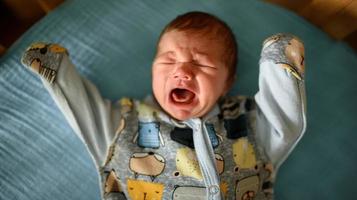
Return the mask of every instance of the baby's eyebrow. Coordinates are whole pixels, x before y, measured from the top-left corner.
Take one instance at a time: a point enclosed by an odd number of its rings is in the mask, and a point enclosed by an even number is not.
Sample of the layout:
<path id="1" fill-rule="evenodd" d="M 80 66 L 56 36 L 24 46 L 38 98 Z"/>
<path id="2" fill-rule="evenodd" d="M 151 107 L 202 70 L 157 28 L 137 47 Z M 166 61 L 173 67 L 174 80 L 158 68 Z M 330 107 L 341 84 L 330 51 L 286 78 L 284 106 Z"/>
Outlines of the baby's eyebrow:
<path id="1" fill-rule="evenodd" d="M 209 58 L 208 54 L 201 52 L 196 52 L 198 51 L 194 52 L 194 54 L 193 54 L 195 58 Z"/>
<path id="2" fill-rule="evenodd" d="M 167 52 L 162 53 L 156 56 L 156 58 L 159 58 L 167 56 L 172 57 L 176 57 L 176 56 L 175 52 L 171 51 L 167 51 Z"/>
<path id="3" fill-rule="evenodd" d="M 194 54 L 194 59 L 197 60 L 204 60 L 210 63 L 213 63 L 210 57 L 207 53 L 195 51 Z"/>
<path id="4" fill-rule="evenodd" d="M 192 55 L 193 54 L 195 59 L 198 58 L 206 59 L 210 60 L 210 57 L 208 53 L 201 51 L 200 51 L 196 48 L 195 47 L 192 51 Z"/>

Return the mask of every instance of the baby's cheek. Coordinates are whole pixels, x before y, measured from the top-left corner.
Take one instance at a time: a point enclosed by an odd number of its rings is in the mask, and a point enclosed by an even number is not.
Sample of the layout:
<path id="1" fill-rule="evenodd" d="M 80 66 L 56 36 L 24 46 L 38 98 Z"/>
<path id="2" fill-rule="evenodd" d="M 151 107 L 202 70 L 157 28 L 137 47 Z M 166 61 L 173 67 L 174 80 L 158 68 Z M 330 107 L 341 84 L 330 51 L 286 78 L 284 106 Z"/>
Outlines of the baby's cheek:
<path id="1" fill-rule="evenodd" d="M 206 100 L 211 101 L 215 101 L 220 97 L 223 92 L 223 89 L 224 81 L 219 78 L 215 78 L 213 79 L 209 79 L 205 81 L 202 85 L 202 89 L 205 94 Z"/>
<path id="2" fill-rule="evenodd" d="M 152 82 L 152 88 L 154 95 L 158 101 L 159 100 L 162 98 L 163 87 L 162 89 L 162 84 L 159 84 L 162 82 L 158 79 L 153 77 Z"/>

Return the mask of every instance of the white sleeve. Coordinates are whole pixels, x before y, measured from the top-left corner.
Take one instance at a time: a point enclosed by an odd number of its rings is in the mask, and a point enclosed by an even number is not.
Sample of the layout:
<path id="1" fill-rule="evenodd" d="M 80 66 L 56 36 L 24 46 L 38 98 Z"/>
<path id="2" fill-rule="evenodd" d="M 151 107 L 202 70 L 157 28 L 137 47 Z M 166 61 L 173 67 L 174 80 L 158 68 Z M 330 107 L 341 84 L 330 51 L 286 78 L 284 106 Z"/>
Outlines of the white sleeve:
<path id="1" fill-rule="evenodd" d="M 89 81 L 80 77 L 70 60 L 66 49 L 56 44 L 48 44 L 38 43 L 32 45 L 24 54 L 22 58 L 22 63 L 33 71 L 40 75 L 42 81 L 45 87 L 49 92 L 56 103 L 75 132 L 86 145 L 95 162 L 98 167 L 103 165 L 110 145 L 114 136 L 114 130 L 119 121 L 120 116 L 119 107 L 113 105 L 109 100 L 103 99 L 95 86 Z"/>
<path id="2" fill-rule="evenodd" d="M 267 154 L 270 158 L 276 168 L 278 168 L 291 152 L 304 133 L 306 128 L 306 106 L 304 76 L 304 47 L 301 41 L 296 36 L 285 34 L 277 34 L 264 41 L 260 62 L 259 85 L 259 90 L 255 96 L 258 107 L 257 114 L 257 134 L 258 140 L 263 146 Z"/>

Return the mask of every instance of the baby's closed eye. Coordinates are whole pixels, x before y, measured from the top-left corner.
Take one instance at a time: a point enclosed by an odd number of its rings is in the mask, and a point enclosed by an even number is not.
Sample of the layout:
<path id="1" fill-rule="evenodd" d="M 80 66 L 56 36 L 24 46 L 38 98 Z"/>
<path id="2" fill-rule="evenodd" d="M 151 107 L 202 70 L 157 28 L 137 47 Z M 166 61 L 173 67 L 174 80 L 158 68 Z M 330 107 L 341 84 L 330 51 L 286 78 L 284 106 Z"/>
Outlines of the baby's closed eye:
<path id="1" fill-rule="evenodd" d="M 167 58 L 157 58 L 154 62 L 155 64 L 159 64 L 170 65 L 176 64 L 176 60 L 175 59 Z"/>
<path id="2" fill-rule="evenodd" d="M 197 66 L 202 67 L 207 67 L 215 69 L 217 68 L 213 65 L 209 63 L 202 62 L 198 61 L 193 61 L 192 63 Z"/>

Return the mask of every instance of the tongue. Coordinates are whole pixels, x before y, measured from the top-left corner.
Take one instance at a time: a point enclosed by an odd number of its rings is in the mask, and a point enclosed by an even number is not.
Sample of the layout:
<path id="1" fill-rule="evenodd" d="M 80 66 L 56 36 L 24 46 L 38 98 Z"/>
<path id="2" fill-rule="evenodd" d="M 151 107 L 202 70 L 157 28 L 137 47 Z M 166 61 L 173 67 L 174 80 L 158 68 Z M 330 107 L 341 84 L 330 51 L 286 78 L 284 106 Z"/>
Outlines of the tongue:
<path id="1" fill-rule="evenodd" d="M 172 93 L 172 97 L 175 102 L 184 103 L 191 101 L 193 99 L 195 95 L 191 91 L 184 89 L 175 89 Z"/>

